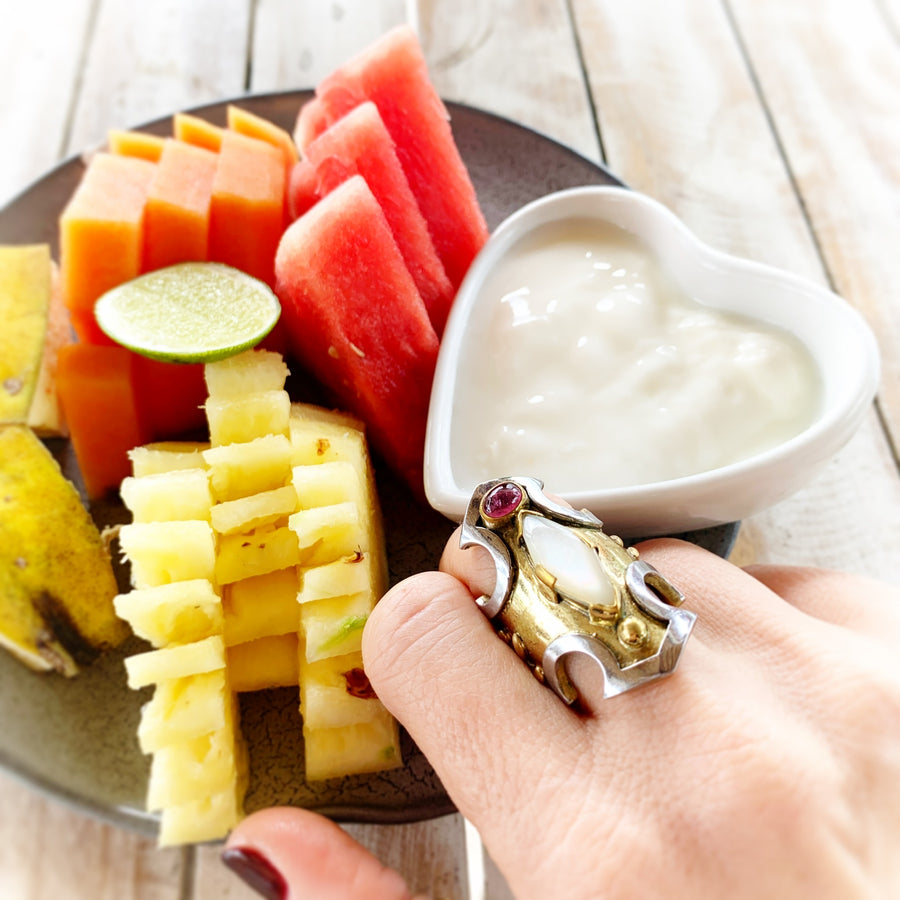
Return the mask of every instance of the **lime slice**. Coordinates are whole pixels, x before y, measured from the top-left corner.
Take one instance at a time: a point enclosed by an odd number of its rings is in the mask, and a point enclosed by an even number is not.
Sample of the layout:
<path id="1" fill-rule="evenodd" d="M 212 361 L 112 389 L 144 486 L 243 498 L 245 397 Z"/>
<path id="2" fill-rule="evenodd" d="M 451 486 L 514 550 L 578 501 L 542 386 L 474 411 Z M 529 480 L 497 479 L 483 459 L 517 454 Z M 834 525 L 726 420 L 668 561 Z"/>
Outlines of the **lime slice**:
<path id="1" fill-rule="evenodd" d="M 144 356 L 171 362 L 211 362 L 236 354 L 257 344 L 271 331 L 280 316 L 281 308 L 277 297 L 266 284 L 236 269 L 219 263 L 187 262 L 147 273 L 120 285 L 101 296 L 95 305 L 95 316 L 99 326 L 114 341 Z"/>

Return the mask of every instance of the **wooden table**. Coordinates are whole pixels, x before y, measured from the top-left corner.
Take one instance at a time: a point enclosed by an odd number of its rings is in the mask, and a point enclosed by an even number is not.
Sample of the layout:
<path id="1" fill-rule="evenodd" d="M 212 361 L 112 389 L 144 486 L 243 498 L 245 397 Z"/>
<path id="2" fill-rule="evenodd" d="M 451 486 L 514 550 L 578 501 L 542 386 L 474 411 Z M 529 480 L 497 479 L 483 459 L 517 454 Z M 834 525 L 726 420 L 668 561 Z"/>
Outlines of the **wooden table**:
<path id="1" fill-rule="evenodd" d="M 702 238 L 719 249 L 771 263 L 831 286 L 864 314 L 878 333 L 884 371 L 877 403 L 852 441 L 802 492 L 742 525 L 735 560 L 805 563 L 872 572 L 897 582 L 900 557 L 900 266 L 900 0 L 515 0 L 328 0 L 154 0 L 37 0 L 5 3 L 0 41 L 2 165 L 0 169 L 0 203 L 65 156 L 101 144 L 109 127 L 128 127 L 184 107 L 249 93 L 309 87 L 347 56 L 399 21 L 416 25 L 441 95 L 521 121 L 596 160 L 603 159 L 625 182 L 667 204 Z M 251 897 L 219 863 L 215 849 L 156 850 L 152 842 L 83 816 L 0 774 L 0 896 L 14 900 L 35 898 L 193 900 Z M 439 898 L 509 897 L 501 877 L 468 846 L 463 821 L 457 816 L 406 826 L 352 826 L 349 830 L 407 876 L 413 887 Z"/>

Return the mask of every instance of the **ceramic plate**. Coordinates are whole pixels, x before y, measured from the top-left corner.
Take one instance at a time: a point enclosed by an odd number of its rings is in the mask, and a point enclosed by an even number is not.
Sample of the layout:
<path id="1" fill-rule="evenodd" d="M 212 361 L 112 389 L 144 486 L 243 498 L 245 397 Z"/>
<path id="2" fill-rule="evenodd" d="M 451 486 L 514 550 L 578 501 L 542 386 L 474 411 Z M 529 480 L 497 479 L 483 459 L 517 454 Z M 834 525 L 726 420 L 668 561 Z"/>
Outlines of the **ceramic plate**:
<path id="1" fill-rule="evenodd" d="M 135 693 L 126 687 L 122 658 L 140 647 L 136 640 L 71 680 L 31 672 L 0 652 L 0 764 L 31 784 L 104 819 L 153 835 L 157 820 L 142 810 L 149 764 L 135 742 L 140 706 L 150 697 L 151 689 Z M 241 718 L 251 757 L 251 778 L 245 805 L 248 811 L 280 803 L 311 808 L 342 821 L 387 823 L 418 820 L 448 813 L 454 809 L 434 771 L 408 737 L 403 735 L 404 767 L 390 772 L 311 784 L 304 781 L 303 743 L 295 688 L 241 695 Z M 491 229 L 522 205 L 552 191 L 583 184 L 620 184 L 613 175 L 567 148 L 510 121 L 470 108 L 448 103 L 456 139 L 474 183 Z M 406 489 L 379 466 L 379 489 L 384 509 L 392 581 L 435 566 L 454 524 L 413 499 Z M 56 219 L 81 177 L 84 163 L 77 157 L 57 167 L 0 211 L 0 243 L 48 242 L 58 258 Z M 234 101 L 290 130 L 300 106 L 310 92 L 290 92 L 244 98 Z M 729 525 L 694 533 L 686 537 L 724 556 L 730 551 L 738 526 Z M 114 505 L 95 505 L 91 511 L 101 524 L 126 520 L 123 509 Z M 225 124 L 226 101 L 191 111 L 220 124 Z M 53 445 L 69 476 L 78 479 L 65 442 Z M 168 117 L 145 126 L 144 130 L 170 135 L 172 122 Z"/>

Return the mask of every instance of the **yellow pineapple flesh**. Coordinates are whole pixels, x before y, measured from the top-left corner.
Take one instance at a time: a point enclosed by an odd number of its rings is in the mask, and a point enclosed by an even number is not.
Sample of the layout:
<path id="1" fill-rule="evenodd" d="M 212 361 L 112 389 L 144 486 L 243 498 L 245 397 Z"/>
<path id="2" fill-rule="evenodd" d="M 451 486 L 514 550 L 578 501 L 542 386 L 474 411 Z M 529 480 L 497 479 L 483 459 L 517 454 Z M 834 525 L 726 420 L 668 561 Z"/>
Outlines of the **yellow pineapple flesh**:
<path id="1" fill-rule="evenodd" d="M 260 436 L 247 442 L 214 447 L 203 452 L 203 460 L 208 467 L 210 484 L 215 500 L 219 502 L 233 500 L 285 486 L 291 483 L 292 458 L 290 442 L 284 434 L 271 434 Z"/>
<path id="2" fill-rule="evenodd" d="M 218 557 L 215 561 L 215 577 L 218 583 L 223 585 L 272 572 L 297 564 L 298 555 L 297 536 L 287 525 L 268 525 L 244 534 L 224 535 L 220 537 Z"/>
<path id="3" fill-rule="evenodd" d="M 364 671 L 361 652 L 337 656 L 310 663 L 301 654 L 300 663 L 300 691 L 304 722 L 307 728 L 336 728 L 372 720 L 378 715 L 381 706 L 372 690 Z"/>
<path id="4" fill-rule="evenodd" d="M 205 639 L 185 644 L 172 644 L 156 649 L 135 654 L 126 658 L 125 663 L 129 687 L 137 689 L 172 679 L 214 671 L 225 667 L 225 646 L 220 634 Z"/>
<path id="5" fill-rule="evenodd" d="M 279 687 L 292 687 L 298 684 L 299 653 L 298 648 L 298 637 L 296 632 L 288 634 L 266 636 L 226 648 L 226 659 L 233 689 L 238 692 L 250 692 Z"/>
<path id="6" fill-rule="evenodd" d="M 325 505 L 303 508 L 288 520 L 302 547 L 314 548 L 315 556 L 302 562 L 300 601 L 301 633 L 299 671 L 307 779 L 311 781 L 396 767 L 402 764 L 397 723 L 370 692 L 359 652 L 363 628 L 370 612 L 387 588 L 387 564 L 383 530 L 373 471 L 362 426 L 350 416 L 296 403 L 292 408 L 291 439 L 294 450 L 294 482 L 301 505 L 318 501 Z"/>
<path id="7" fill-rule="evenodd" d="M 217 730 L 223 729 L 226 725 L 226 704 L 231 702 L 227 695 L 230 686 L 223 668 L 204 673 L 165 680 L 158 684 L 151 699 L 143 705 L 138 730 L 138 738 L 142 751 L 146 754 L 153 753 L 162 747 L 190 740 Z"/>
<path id="8" fill-rule="evenodd" d="M 132 514 L 133 523 L 191 520 L 210 521 L 213 500 L 206 471 L 201 468 L 188 469 L 168 471 L 140 477 L 127 477 L 122 482 L 120 492 L 124 505 Z"/>
<path id="9" fill-rule="evenodd" d="M 402 764 L 399 747 L 399 737 L 397 723 L 382 706 L 376 716 L 370 720 L 335 728 L 304 728 L 305 769 L 307 779 L 313 781 L 344 776 L 348 773 L 360 774 L 395 768 Z"/>
<path id="10" fill-rule="evenodd" d="M 152 587 L 173 582 L 194 579 L 214 580 L 216 556 L 215 536 L 210 523 L 198 520 L 160 521 L 148 523 L 129 523 L 119 529 L 119 541 L 123 554 L 130 564 L 132 585 L 136 588 Z"/>
<path id="11" fill-rule="evenodd" d="M 225 704 L 225 722 L 221 728 L 162 746 L 152 756 L 146 803 L 147 809 L 154 812 L 169 807 L 197 801 L 205 797 L 225 791 L 235 783 L 239 752 L 235 739 L 235 702 Z"/>
<path id="12" fill-rule="evenodd" d="M 166 472 L 196 468 L 206 468 L 203 453 L 210 445 L 200 442 L 158 442 L 134 448 L 127 453 L 131 463 L 133 476 L 137 478 Z"/>
<path id="13" fill-rule="evenodd" d="M 261 527 L 274 524 L 292 514 L 297 508 L 297 495 L 290 485 L 217 504 L 211 511 L 211 522 L 215 531 L 221 534 L 247 533 Z"/>
<path id="14" fill-rule="evenodd" d="M 186 643 L 223 633 L 223 619 L 222 600 L 211 582 L 205 579 L 192 579 L 133 590 L 114 598 L 116 613 L 130 624 L 134 633 L 158 648 L 170 643 Z"/>
<path id="15" fill-rule="evenodd" d="M 223 588 L 224 638 L 227 647 L 268 636 L 297 633 L 299 617 L 297 605 L 298 589 L 298 571 L 294 565 L 284 569 L 231 583 Z"/>

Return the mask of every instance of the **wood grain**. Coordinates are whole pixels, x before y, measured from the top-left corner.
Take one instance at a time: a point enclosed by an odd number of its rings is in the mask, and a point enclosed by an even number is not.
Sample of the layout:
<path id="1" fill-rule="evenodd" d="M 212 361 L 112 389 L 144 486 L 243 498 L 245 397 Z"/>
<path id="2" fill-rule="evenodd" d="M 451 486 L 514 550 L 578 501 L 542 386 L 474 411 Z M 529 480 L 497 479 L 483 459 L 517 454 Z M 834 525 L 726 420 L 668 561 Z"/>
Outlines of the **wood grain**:
<path id="1" fill-rule="evenodd" d="M 186 851 L 179 849 L 157 850 L 154 842 L 95 820 L 56 801 L 47 799 L 4 774 L 0 776 L 0 801 L 3 811 L 0 821 L 0 897 L 16 900 L 159 900 L 181 900 L 180 884 L 182 861 Z"/>
<path id="2" fill-rule="evenodd" d="M 64 150 L 68 117 L 79 79 L 82 49 L 91 21 L 92 3 L 88 0 L 72 0 L 63 4 L 48 0 L 37 0 L 17 6 L 15 14 L 6 9 L 0 31 L 0 78 L 5 89 L 0 93 L 0 134 L 4 135 L 0 149 L 0 206 L 56 162 Z"/>
<path id="3" fill-rule="evenodd" d="M 815 16 L 775 14 L 771 6 L 744 0 L 732 0 L 734 13 L 793 176 L 805 202 L 805 208 L 835 290 L 859 309 L 873 326 L 883 355 L 880 407 L 895 448 L 900 448 L 900 275 L 895 255 L 900 235 L 900 57 L 895 37 L 885 29 L 883 16 L 874 0 L 828 0 L 817 5 Z"/>
<path id="4" fill-rule="evenodd" d="M 424 0 L 417 5 L 420 35 L 430 66 L 431 76 L 442 96 L 503 115 L 549 135 L 594 160 L 601 158 L 591 110 L 565 0 L 490 0 L 472 5 L 468 15 L 464 15 L 454 3 Z"/>
<path id="5" fill-rule="evenodd" d="M 130 0 L 105 0 L 100 5 L 94 28 L 88 38 L 82 83 L 74 113 L 67 153 L 77 153 L 104 143 L 108 129 L 132 127 L 184 108 L 245 93 L 250 20 L 247 0 L 156 0 L 152 3 L 135 3 Z"/>
<path id="6" fill-rule="evenodd" d="M 255 92 L 312 88 L 342 62 L 366 46 L 387 30 L 407 20 L 407 4 L 402 0 L 384 0 L 375 4 L 368 0 L 342 0 L 325 3 L 298 3 L 293 0 L 261 0 L 256 5 L 253 33 L 253 46 L 250 88 Z"/>

